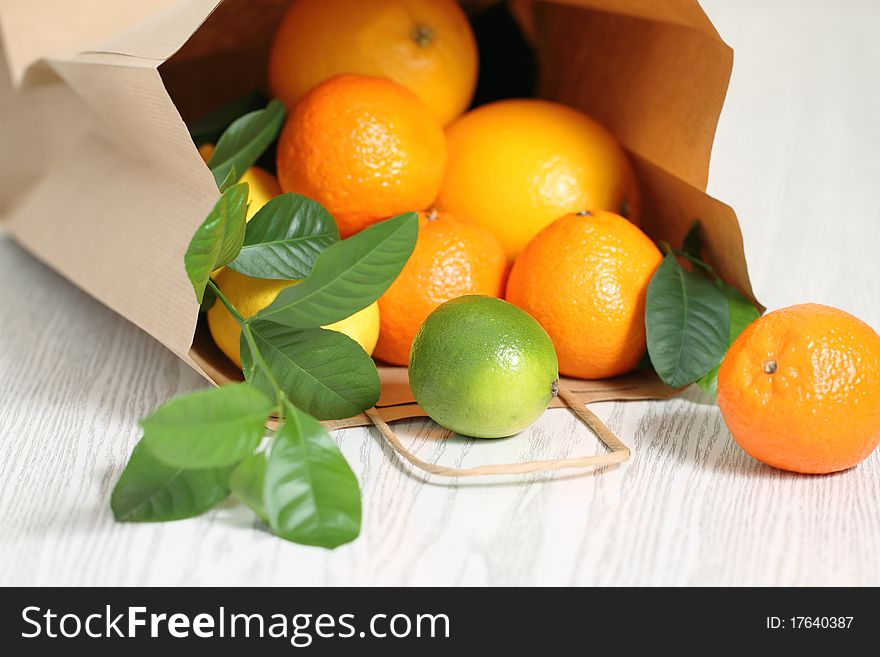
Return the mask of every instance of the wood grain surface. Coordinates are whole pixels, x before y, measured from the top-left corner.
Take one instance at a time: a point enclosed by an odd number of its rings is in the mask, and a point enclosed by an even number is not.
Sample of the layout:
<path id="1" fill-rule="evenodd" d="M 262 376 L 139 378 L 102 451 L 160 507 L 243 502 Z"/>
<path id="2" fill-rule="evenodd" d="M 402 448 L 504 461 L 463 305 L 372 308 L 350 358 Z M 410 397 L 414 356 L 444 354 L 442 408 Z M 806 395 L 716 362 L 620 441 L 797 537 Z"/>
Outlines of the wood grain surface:
<path id="1" fill-rule="evenodd" d="M 392 453 L 375 430 L 347 429 L 336 434 L 362 485 L 364 504 L 363 534 L 355 543 L 331 552 L 288 544 L 265 533 L 245 509 L 230 504 L 199 519 L 156 525 L 117 525 L 109 510 L 109 493 L 139 434 L 137 419 L 172 396 L 205 384 L 153 340 L 37 262 L 7 238 L 0 236 L 0 584 L 350 585 L 354 584 L 521 585 L 859 585 L 880 585 L 880 453 L 848 472 L 830 476 L 800 476 L 773 470 L 750 459 L 732 441 L 715 406 L 695 388 L 668 402 L 597 403 L 591 409 L 635 451 L 631 461 L 596 473 L 516 476 L 489 481 L 433 479 L 416 473 Z M 703 5 L 736 54 L 733 79 L 717 136 L 709 192 L 737 208 L 756 294 L 769 309 L 809 300 L 839 306 L 880 329 L 880 207 L 877 193 L 880 176 L 880 4 L 873 2 L 734 2 L 714 0 Z M 518 438 L 482 442 L 453 438 L 423 419 L 395 425 L 406 444 L 423 460 L 462 467 L 492 462 L 602 453 L 596 442 L 567 410 L 552 410 Z"/>

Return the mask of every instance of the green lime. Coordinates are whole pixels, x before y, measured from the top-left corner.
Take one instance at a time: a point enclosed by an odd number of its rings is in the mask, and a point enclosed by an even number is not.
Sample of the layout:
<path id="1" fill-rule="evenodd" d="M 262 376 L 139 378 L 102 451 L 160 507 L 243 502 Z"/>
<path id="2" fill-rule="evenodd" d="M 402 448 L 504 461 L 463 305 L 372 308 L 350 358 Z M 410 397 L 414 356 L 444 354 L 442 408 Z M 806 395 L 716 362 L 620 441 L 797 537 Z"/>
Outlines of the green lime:
<path id="1" fill-rule="evenodd" d="M 518 307 L 497 298 L 473 295 L 460 297 L 442 304 L 428 316 L 414 339 L 409 359 L 409 382 L 415 398 L 426 413 L 440 425 L 462 435 L 481 438 L 498 438 L 512 435 L 528 427 L 543 413 L 556 393 L 558 385 L 557 357 L 551 339 L 537 321 Z"/>

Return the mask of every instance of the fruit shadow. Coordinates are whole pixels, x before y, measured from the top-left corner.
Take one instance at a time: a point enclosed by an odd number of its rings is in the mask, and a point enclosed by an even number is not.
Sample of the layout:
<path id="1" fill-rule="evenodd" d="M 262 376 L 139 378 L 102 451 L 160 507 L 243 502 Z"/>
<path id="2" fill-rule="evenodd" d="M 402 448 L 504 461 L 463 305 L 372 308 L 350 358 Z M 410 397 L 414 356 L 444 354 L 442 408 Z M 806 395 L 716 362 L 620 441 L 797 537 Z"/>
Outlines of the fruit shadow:
<path id="1" fill-rule="evenodd" d="M 634 458 L 639 467 L 658 468 L 663 469 L 672 466 L 692 471 L 709 471 L 739 477 L 751 477 L 754 473 L 753 461 L 734 442 L 710 396 L 692 385 L 673 398 L 648 404 L 647 411 L 638 418 L 635 428 L 634 445 Z"/>
<path id="2" fill-rule="evenodd" d="M 567 471 L 561 470 L 524 474 L 508 474 L 452 477 L 432 474 L 421 470 L 410 464 L 390 446 L 375 427 L 370 427 L 368 431 L 379 445 L 393 467 L 401 473 L 425 485 L 446 489 L 457 488 L 492 489 L 518 488 L 527 485 L 579 479 L 587 479 L 618 468 L 619 464 L 596 466 L 592 468 Z M 460 435 L 438 426 L 429 418 L 414 418 L 400 424 L 418 434 L 414 436 L 408 431 L 401 440 L 408 449 L 413 450 L 413 442 L 437 441 L 456 448 L 461 452 L 457 458 L 458 462 L 450 464 L 439 464 L 461 468 L 463 459 L 474 445 L 481 440 Z M 524 439 L 525 431 L 512 436 L 492 440 L 492 444 L 501 444 Z M 436 461 L 420 457 L 432 463 Z"/>
<path id="3" fill-rule="evenodd" d="M 708 470 L 715 474 L 735 479 L 772 479 L 784 481 L 843 475 L 848 471 L 819 475 L 796 473 L 774 468 L 754 459 L 738 446 L 728 430 L 714 399 L 695 386 L 691 386 L 673 399 L 657 402 L 639 421 L 636 429 L 637 437 L 634 458 L 653 467 L 662 468 L 666 464 L 672 463 L 690 470 Z"/>

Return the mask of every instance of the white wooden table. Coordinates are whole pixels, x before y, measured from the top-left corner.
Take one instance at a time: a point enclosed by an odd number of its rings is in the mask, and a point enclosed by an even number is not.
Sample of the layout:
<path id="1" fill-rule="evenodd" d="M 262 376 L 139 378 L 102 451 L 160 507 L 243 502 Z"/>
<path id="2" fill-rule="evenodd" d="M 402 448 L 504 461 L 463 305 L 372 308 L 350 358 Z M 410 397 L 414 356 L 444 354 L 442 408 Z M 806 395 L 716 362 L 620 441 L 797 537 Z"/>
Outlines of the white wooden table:
<path id="1" fill-rule="evenodd" d="M 748 458 L 732 441 L 716 408 L 696 389 L 668 402 L 606 403 L 593 408 L 634 450 L 634 458 L 623 466 L 595 474 L 525 477 L 496 481 L 427 480 L 399 463 L 373 430 L 349 429 L 337 435 L 363 487 L 364 528 L 357 542 L 332 552 L 290 545 L 259 530 L 249 513 L 231 505 L 196 520 L 154 525 L 115 524 L 109 509 L 109 493 L 140 432 L 136 420 L 173 395 L 205 384 L 157 343 L 28 256 L 6 237 L 0 237 L 0 584 L 174 584 L 191 585 L 508 584 L 839 585 L 880 584 L 880 452 L 852 471 L 825 477 L 798 476 L 769 469 Z M 839 306 L 880 329 L 880 38 L 880 4 L 873 2 L 738 2 L 706 1 L 706 11 L 736 52 L 734 76 L 718 132 L 709 191 L 738 209 L 756 294 L 770 308 L 811 300 Z M 447 441 L 424 420 L 397 426 L 422 458 L 463 465 L 600 451 L 567 411 L 553 411 L 524 435 L 502 442 Z"/>

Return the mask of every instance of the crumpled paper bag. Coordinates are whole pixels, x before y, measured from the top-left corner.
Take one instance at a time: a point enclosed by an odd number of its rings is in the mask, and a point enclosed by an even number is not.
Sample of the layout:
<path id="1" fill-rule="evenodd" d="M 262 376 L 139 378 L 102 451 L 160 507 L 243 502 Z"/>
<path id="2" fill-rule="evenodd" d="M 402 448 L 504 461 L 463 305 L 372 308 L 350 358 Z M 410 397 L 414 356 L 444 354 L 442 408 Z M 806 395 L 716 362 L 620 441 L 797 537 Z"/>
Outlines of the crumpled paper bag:
<path id="1" fill-rule="evenodd" d="M 191 140 L 184 122 L 263 81 L 268 44 L 288 0 L 41 0 L 0 0 L 0 220 L 21 245 L 88 293 L 153 336 L 208 379 L 218 383 L 241 376 L 198 327 L 198 307 L 182 264 L 188 241 L 219 195 L 213 179 Z M 734 58 L 695 0 L 513 0 L 511 8 L 536 51 L 539 65 L 539 95 L 578 107 L 605 124 L 629 151 L 642 187 L 643 227 L 653 238 L 678 244 L 694 218 L 703 222 L 708 257 L 725 279 L 753 299 L 739 226 L 733 210 L 705 193 L 711 149 Z M 675 393 L 646 371 L 598 383 L 568 380 L 564 383 L 583 401 L 656 398 Z M 384 392 L 379 406 L 387 420 L 423 415 L 408 389 L 404 368 L 380 368 Z M 370 423 L 362 415 L 334 423 L 335 427 Z"/>

